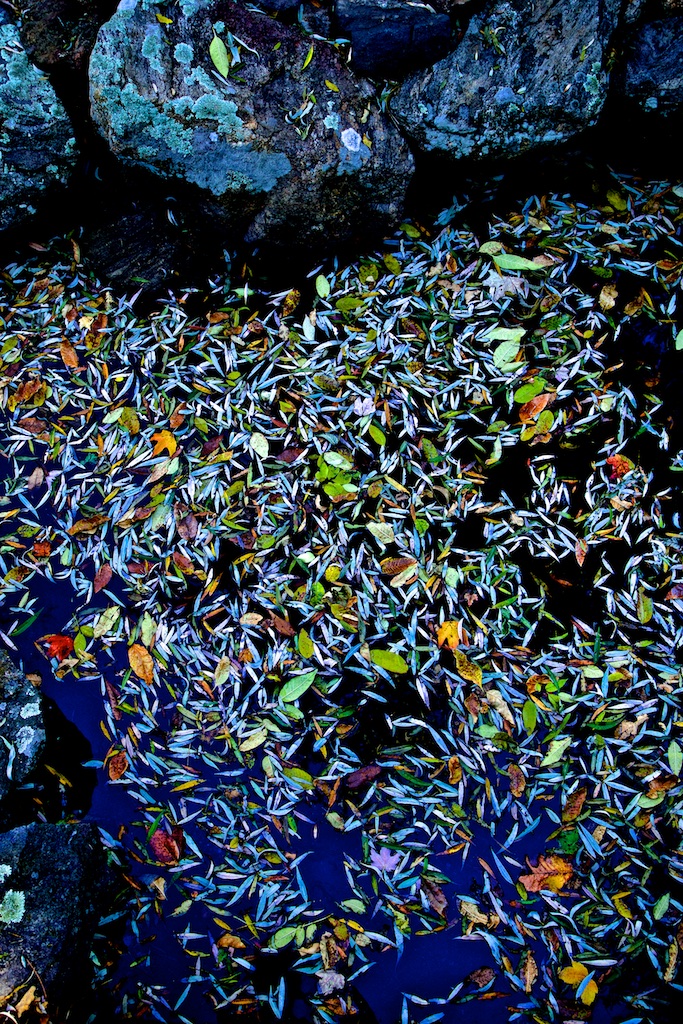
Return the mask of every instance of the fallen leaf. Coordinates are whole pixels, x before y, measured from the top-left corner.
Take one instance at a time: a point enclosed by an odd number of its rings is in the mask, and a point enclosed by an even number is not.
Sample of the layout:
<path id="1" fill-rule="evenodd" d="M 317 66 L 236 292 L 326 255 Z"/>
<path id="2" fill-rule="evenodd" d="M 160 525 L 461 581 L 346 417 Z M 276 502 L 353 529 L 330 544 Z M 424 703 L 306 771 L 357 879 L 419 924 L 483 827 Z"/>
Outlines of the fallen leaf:
<path id="1" fill-rule="evenodd" d="M 558 893 L 573 876 L 573 869 L 570 863 L 557 855 L 546 856 L 540 855 L 536 866 L 532 865 L 527 861 L 531 872 L 520 876 L 519 880 L 528 892 L 539 892 L 545 889 Z"/>
<path id="2" fill-rule="evenodd" d="M 32 434 L 37 435 L 45 431 L 48 425 L 46 420 L 30 416 L 27 416 L 18 421 L 18 426 Z"/>
<path id="3" fill-rule="evenodd" d="M 163 864 L 172 865 L 176 865 L 181 857 L 183 844 L 182 835 L 182 830 L 176 826 L 170 834 L 163 829 L 159 828 L 149 837 L 148 842 L 155 859 Z"/>
<path id="4" fill-rule="evenodd" d="M 48 658 L 55 658 L 60 662 L 66 659 L 74 650 L 74 640 L 69 636 L 56 634 L 48 635 L 41 638 L 41 642 L 47 642 L 47 648 L 46 653 Z"/>
<path id="5" fill-rule="evenodd" d="M 69 341 L 62 341 L 60 344 L 60 355 L 65 366 L 74 369 L 79 369 L 79 358 L 75 348 Z"/>
<path id="6" fill-rule="evenodd" d="M 585 560 L 588 550 L 588 543 L 583 539 L 578 539 L 575 544 L 575 557 L 579 566 L 582 566 Z"/>
<path id="7" fill-rule="evenodd" d="M 168 452 L 169 457 L 173 457 L 177 450 L 177 443 L 175 438 L 171 432 L 167 430 L 162 430 L 151 435 L 151 439 L 154 443 L 153 455 L 156 456 L 160 454 L 164 451 Z"/>
<path id="8" fill-rule="evenodd" d="M 524 985 L 524 989 L 527 994 L 531 992 L 533 986 L 539 975 L 537 964 L 531 950 L 526 950 L 522 955 L 520 963 L 519 975 Z"/>
<path id="9" fill-rule="evenodd" d="M 477 685 L 481 686 L 483 678 L 482 670 L 479 665 L 472 663 L 459 649 L 455 653 L 456 668 L 459 674 L 464 679 Z"/>
<path id="10" fill-rule="evenodd" d="M 610 467 L 610 480 L 613 481 L 620 479 L 627 473 L 634 469 L 634 463 L 626 457 L 618 454 L 618 455 L 609 456 L 606 460 L 606 464 Z"/>
<path id="11" fill-rule="evenodd" d="M 185 540 L 194 540 L 197 536 L 199 524 L 198 521 L 192 512 L 190 512 L 183 518 L 177 521 L 177 527 L 179 535 Z"/>
<path id="12" fill-rule="evenodd" d="M 36 986 L 32 985 L 22 996 L 14 1007 L 14 1013 L 16 1017 L 20 1017 L 31 1008 L 36 1001 L 36 995 L 37 991 Z"/>
<path id="13" fill-rule="evenodd" d="M 465 979 L 465 984 L 473 984 L 479 988 L 482 988 L 491 983 L 495 977 L 495 971 L 489 967 L 482 967 L 470 973 Z"/>
<path id="14" fill-rule="evenodd" d="M 345 777 L 344 780 L 347 786 L 352 789 L 357 789 L 362 785 L 373 780 L 381 773 L 381 768 L 376 765 L 368 765 L 356 770 Z"/>
<path id="15" fill-rule="evenodd" d="M 408 569 L 414 568 L 417 564 L 416 558 L 408 557 L 391 558 L 383 559 L 380 563 L 382 571 L 385 575 L 393 576 L 403 572 Z"/>
<path id="16" fill-rule="evenodd" d="M 97 593 L 106 587 L 112 579 L 113 573 L 111 566 L 107 563 L 102 565 L 95 575 L 93 585 L 94 593 Z"/>
<path id="17" fill-rule="evenodd" d="M 48 558 L 50 555 L 52 550 L 51 545 L 48 541 L 36 541 L 31 548 L 33 555 L 37 558 Z"/>
<path id="18" fill-rule="evenodd" d="M 460 620 L 446 620 L 437 627 L 437 642 L 439 647 L 446 647 L 454 651 L 460 644 L 459 635 Z"/>
<path id="19" fill-rule="evenodd" d="M 129 664 L 137 676 L 150 686 L 152 684 L 154 676 L 154 664 L 151 654 L 140 644 L 135 643 L 131 646 L 128 651 Z"/>
<path id="20" fill-rule="evenodd" d="M 520 797 L 523 793 L 526 787 L 526 777 L 521 769 L 517 764 L 512 763 L 508 765 L 507 773 L 510 780 L 509 787 L 511 794 L 515 797 Z"/>
<path id="21" fill-rule="evenodd" d="M 448 901 L 441 887 L 432 879 L 423 876 L 420 883 L 421 889 L 426 894 L 428 902 L 432 910 L 439 916 L 445 918 L 448 905 Z"/>
<path id="22" fill-rule="evenodd" d="M 246 945 L 241 938 L 232 934 L 229 932 L 223 932 L 216 942 L 217 947 L 221 949 L 234 949 L 238 950 L 245 949 Z"/>
<path id="23" fill-rule="evenodd" d="M 109 516 L 99 514 L 92 517 L 78 520 L 68 529 L 67 533 L 71 536 L 90 535 L 94 534 L 101 525 L 109 521 Z"/>
<path id="24" fill-rule="evenodd" d="M 126 772 L 129 766 L 129 762 L 126 753 L 122 751 L 110 757 L 107 767 L 109 778 L 113 781 L 120 779 Z"/>
<path id="25" fill-rule="evenodd" d="M 450 785 L 456 785 L 461 781 L 463 773 L 460 759 L 457 755 L 453 755 L 448 759 L 449 782 Z"/>
<path id="26" fill-rule="evenodd" d="M 42 467 L 37 466 L 27 479 L 26 484 L 27 489 L 31 490 L 42 485 L 45 478 L 45 473 Z"/>
<path id="27" fill-rule="evenodd" d="M 531 423 L 545 408 L 553 395 L 549 393 L 544 393 L 536 396 L 521 406 L 519 412 L 519 417 L 522 423 Z"/>

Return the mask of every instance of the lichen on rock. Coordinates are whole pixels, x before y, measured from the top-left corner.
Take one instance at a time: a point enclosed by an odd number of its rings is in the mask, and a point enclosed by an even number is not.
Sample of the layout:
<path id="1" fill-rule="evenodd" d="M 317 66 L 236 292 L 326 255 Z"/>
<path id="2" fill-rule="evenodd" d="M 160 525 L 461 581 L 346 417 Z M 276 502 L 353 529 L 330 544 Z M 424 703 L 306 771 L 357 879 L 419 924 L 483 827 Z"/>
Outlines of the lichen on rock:
<path id="1" fill-rule="evenodd" d="M 21 783 L 36 766 L 45 743 L 41 705 L 34 686 L 12 663 L 4 652 L 0 652 L 0 800 L 8 793 L 12 786 Z M 2 880 L 2 866 L 0 863 L 0 880 Z"/>

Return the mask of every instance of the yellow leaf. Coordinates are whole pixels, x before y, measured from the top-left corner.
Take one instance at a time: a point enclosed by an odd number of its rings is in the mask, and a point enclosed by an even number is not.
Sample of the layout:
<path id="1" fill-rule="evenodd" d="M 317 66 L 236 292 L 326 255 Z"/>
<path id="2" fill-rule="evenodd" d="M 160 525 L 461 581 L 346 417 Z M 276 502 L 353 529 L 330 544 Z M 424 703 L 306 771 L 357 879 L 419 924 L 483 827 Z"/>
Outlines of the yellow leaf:
<path id="1" fill-rule="evenodd" d="M 457 670 L 461 677 L 468 681 L 480 686 L 482 685 L 482 671 L 479 665 L 473 663 L 459 650 L 455 652 L 455 658 Z"/>
<path id="2" fill-rule="evenodd" d="M 446 647 L 453 650 L 459 646 L 459 630 L 460 620 L 447 620 L 440 624 L 437 630 L 437 641 L 439 647 Z"/>
<path id="3" fill-rule="evenodd" d="M 558 893 L 571 878 L 573 874 L 572 865 L 561 857 L 556 855 L 546 856 L 540 855 L 536 866 L 530 866 L 530 874 L 521 875 L 519 880 L 528 892 L 539 892 L 545 889 Z"/>
<path id="4" fill-rule="evenodd" d="M 149 685 L 153 682 L 154 673 L 152 656 L 142 645 L 136 643 L 131 646 L 128 651 L 129 663 L 136 675 Z"/>
<path id="5" fill-rule="evenodd" d="M 156 18 L 159 23 L 164 24 L 173 24 L 173 20 L 159 13 L 156 13 Z"/>
<path id="6" fill-rule="evenodd" d="M 581 962 L 572 961 L 571 966 L 565 968 L 559 972 L 559 976 L 562 981 L 577 988 L 589 973 L 586 967 Z"/>
<path id="7" fill-rule="evenodd" d="M 177 450 L 177 443 L 172 433 L 166 429 L 159 432 L 155 432 L 151 437 L 151 441 L 155 442 L 153 455 L 159 455 L 162 451 L 166 450 L 171 458 Z"/>
<path id="8" fill-rule="evenodd" d="M 580 999 L 584 1005 L 589 1006 L 593 1003 L 598 993 L 598 987 L 596 982 L 591 979 L 581 994 Z"/>

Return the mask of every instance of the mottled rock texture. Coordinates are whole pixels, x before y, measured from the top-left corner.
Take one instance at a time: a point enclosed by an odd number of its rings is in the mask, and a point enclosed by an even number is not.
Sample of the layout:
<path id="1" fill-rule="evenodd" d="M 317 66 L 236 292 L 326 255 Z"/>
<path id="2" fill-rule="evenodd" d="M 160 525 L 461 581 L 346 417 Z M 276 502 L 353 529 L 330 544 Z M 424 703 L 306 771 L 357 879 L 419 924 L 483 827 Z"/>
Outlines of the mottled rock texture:
<path id="1" fill-rule="evenodd" d="M 371 85 L 354 77 L 332 45 L 303 36 L 298 28 L 283 25 L 267 14 L 247 10 L 230 1 L 184 0 L 173 9 L 173 24 L 160 24 L 154 6 L 145 0 L 124 0 L 114 17 L 100 30 L 90 65 L 91 108 L 94 119 L 114 152 L 126 161 L 147 168 L 163 178 L 192 186 L 204 214 L 224 223 L 226 232 L 245 231 L 248 242 L 266 240 L 285 246 L 328 250 L 354 237 L 388 229 L 397 222 L 413 167 L 410 151 L 395 128 L 379 111 Z M 220 38 L 225 48 L 224 74 L 219 74 L 209 53 L 213 38 Z"/>
<path id="2" fill-rule="evenodd" d="M 21 38 L 30 60 L 41 68 L 52 69 L 65 65 L 80 69 L 85 67 L 94 43 L 99 25 L 109 17 L 116 7 L 115 0 L 15 0 L 15 6 L 18 12 Z"/>
<path id="3" fill-rule="evenodd" d="M 683 112 L 683 14 L 649 23 L 636 29 L 627 52 L 623 73 L 619 78 L 619 92 L 624 99 L 636 105 L 640 112 L 645 115 L 669 118 Z"/>
<path id="4" fill-rule="evenodd" d="M 89 955 L 96 926 L 107 907 L 112 883 L 104 852 L 94 824 L 54 824 L 34 823 L 0 835 L 0 1006 L 16 1003 L 33 984 L 40 993 L 41 982 L 47 992 L 51 1020 L 68 1020 L 68 1006 L 88 987 L 90 973 Z"/>
<path id="5" fill-rule="evenodd" d="M 15 26 L 0 8 L 0 230 L 33 212 L 36 204 L 51 185 L 66 184 L 75 161 L 75 143 L 71 124 L 63 107 L 45 75 L 29 62 Z"/>
<path id="6" fill-rule="evenodd" d="M 516 3 L 495 0 L 470 21 L 467 32 L 455 51 L 425 72 L 415 74 L 405 81 L 392 103 L 392 110 L 405 130 L 424 150 L 441 152 L 455 158 L 495 158 L 512 156 L 530 149 L 563 142 L 597 122 L 608 88 L 608 46 L 619 19 L 622 0 L 520 0 Z"/>
<path id="7" fill-rule="evenodd" d="M 404 0 L 337 0 L 336 13 L 341 34 L 352 41 L 352 66 L 360 72 L 375 77 L 404 77 L 406 73 L 419 66 L 435 62 L 447 53 L 452 44 L 452 27 L 449 17 L 425 5 Z"/>
<path id="8" fill-rule="evenodd" d="M 12 787 L 22 782 L 36 766 L 45 743 L 45 735 L 40 697 L 34 686 L 12 663 L 4 652 L 0 652 L 0 801 L 4 798 Z"/>

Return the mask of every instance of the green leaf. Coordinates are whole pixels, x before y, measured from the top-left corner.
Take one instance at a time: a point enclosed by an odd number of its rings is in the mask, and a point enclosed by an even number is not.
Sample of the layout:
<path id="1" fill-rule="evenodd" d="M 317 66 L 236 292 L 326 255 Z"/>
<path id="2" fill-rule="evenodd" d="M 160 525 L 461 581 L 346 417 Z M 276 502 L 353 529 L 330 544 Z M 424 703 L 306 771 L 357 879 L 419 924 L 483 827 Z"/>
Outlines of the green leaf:
<path id="1" fill-rule="evenodd" d="M 669 907 L 670 899 L 670 893 L 665 893 L 656 902 L 653 909 L 653 916 L 655 920 L 660 920 L 666 913 Z"/>
<path id="2" fill-rule="evenodd" d="M 315 285 L 317 293 L 323 299 L 328 297 L 330 293 L 330 286 L 329 282 L 323 274 L 316 276 Z"/>
<path id="3" fill-rule="evenodd" d="M 494 255 L 494 256 L 502 251 L 503 247 L 502 243 L 498 241 L 489 241 L 482 244 L 479 248 L 479 252 L 486 255 Z"/>
<path id="4" fill-rule="evenodd" d="M 524 257 L 513 254 L 505 253 L 501 253 L 494 256 L 494 261 L 500 269 L 507 270 L 528 270 L 542 273 L 545 268 Z"/>
<path id="5" fill-rule="evenodd" d="M 312 686 L 317 676 L 317 671 L 313 669 L 308 671 L 291 677 L 283 687 L 279 695 L 279 699 L 283 702 L 292 702 L 296 700 Z"/>
<path id="6" fill-rule="evenodd" d="M 256 432 L 251 435 L 250 442 L 250 448 L 259 456 L 264 459 L 269 455 L 269 443 L 267 438 L 262 433 Z"/>
<path id="7" fill-rule="evenodd" d="M 298 650 L 302 657 L 309 658 L 313 655 L 315 648 L 312 640 L 306 630 L 301 629 L 298 635 L 297 642 Z"/>
<path id="8" fill-rule="evenodd" d="M 516 362 L 520 347 L 519 340 L 507 340 L 498 345 L 493 353 L 493 362 L 497 368 L 502 369 Z"/>
<path id="9" fill-rule="evenodd" d="M 333 451 L 324 452 L 323 458 L 325 462 L 332 467 L 344 470 L 349 470 L 353 469 L 353 462 L 352 462 L 340 453 Z"/>
<path id="10" fill-rule="evenodd" d="M 225 78 L 229 77 L 231 64 L 229 54 L 225 44 L 217 35 L 214 35 L 209 48 L 209 54 L 216 70 Z"/>
<path id="11" fill-rule="evenodd" d="M 441 460 L 441 456 L 432 441 L 427 438 L 423 438 L 422 443 L 422 451 L 428 461 L 432 464 L 436 464 Z"/>
<path id="12" fill-rule="evenodd" d="M 550 742 L 548 752 L 540 763 L 540 767 L 555 765 L 562 759 L 565 752 L 570 746 L 572 742 L 572 737 L 566 737 L 559 739 L 555 739 Z"/>
<path id="13" fill-rule="evenodd" d="M 420 237 L 420 232 L 418 228 L 407 222 L 405 222 L 400 224 L 399 228 L 409 237 L 415 239 Z"/>
<path id="14" fill-rule="evenodd" d="M 313 57 L 314 53 L 314 46 L 315 45 L 311 44 L 306 57 L 302 65 L 301 70 L 304 70 L 310 63 Z"/>
<path id="15" fill-rule="evenodd" d="M 296 937 L 297 927 L 286 926 L 277 930 L 272 937 L 272 944 L 276 949 L 280 949 L 286 946 Z"/>
<path id="16" fill-rule="evenodd" d="M 656 807 L 664 801 L 665 795 L 663 792 L 653 797 L 650 797 L 643 795 L 639 798 L 638 803 L 641 808 L 648 809 Z"/>
<path id="17" fill-rule="evenodd" d="M 351 312 L 364 306 L 363 299 L 357 296 L 348 295 L 342 297 L 335 302 L 335 307 L 342 312 Z"/>
<path id="18" fill-rule="evenodd" d="M 344 831 L 345 827 L 345 823 L 343 817 L 337 812 L 331 811 L 326 814 L 326 819 L 332 827 L 339 831 Z"/>
<path id="19" fill-rule="evenodd" d="M 376 424 L 371 424 L 368 429 L 368 431 L 373 440 L 381 447 L 386 444 L 386 436 L 382 430 Z"/>
<path id="20" fill-rule="evenodd" d="M 387 523 L 371 523 L 366 527 L 379 542 L 385 545 L 392 543 L 395 539 L 394 531 L 391 525 Z"/>
<path id="21" fill-rule="evenodd" d="M 683 329 L 677 333 L 675 340 L 675 350 L 679 351 L 683 350 Z"/>
<path id="22" fill-rule="evenodd" d="M 393 275 L 398 276 L 401 272 L 401 265 L 397 259 L 391 254 L 385 254 L 382 258 L 384 264 L 387 270 Z"/>
<path id="23" fill-rule="evenodd" d="M 267 731 L 263 728 L 261 728 L 256 730 L 252 733 L 239 744 L 240 751 L 247 752 L 255 749 L 264 743 L 267 738 Z"/>
<path id="24" fill-rule="evenodd" d="M 521 327 L 517 328 L 512 328 L 498 327 L 491 330 L 486 333 L 485 337 L 490 340 L 509 341 L 520 342 L 525 333 L 525 329 Z"/>
<path id="25" fill-rule="evenodd" d="M 374 664 L 388 671 L 398 674 L 406 674 L 409 670 L 409 666 L 405 659 L 399 653 L 387 650 L 373 650 L 371 653 L 371 659 Z"/>
<path id="26" fill-rule="evenodd" d="M 348 912 L 360 914 L 364 913 L 366 908 L 364 903 L 360 899 L 350 898 L 340 903 L 341 907 Z"/>
<path id="27" fill-rule="evenodd" d="M 131 407 L 124 407 L 119 418 L 120 425 L 132 435 L 137 434 L 140 430 L 140 422 L 136 411 Z"/>
<path id="28" fill-rule="evenodd" d="M 514 402 L 521 404 L 525 404 L 544 391 L 545 386 L 545 382 L 541 377 L 537 376 L 531 381 L 518 388 L 514 393 Z"/>
<path id="29" fill-rule="evenodd" d="M 650 598 L 641 587 L 638 592 L 637 603 L 637 616 L 640 623 L 645 624 L 651 620 L 653 615 L 653 603 L 651 598 Z"/>
<path id="30" fill-rule="evenodd" d="M 679 776 L 683 767 L 683 753 L 680 747 L 676 741 L 672 740 L 669 745 L 667 755 L 669 764 L 672 774 Z"/>

